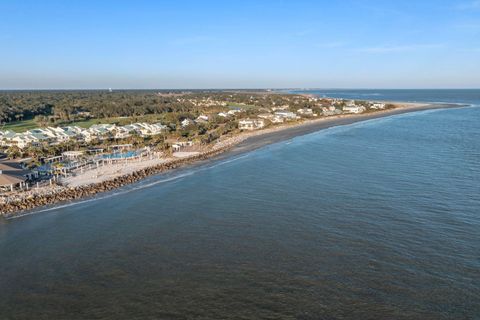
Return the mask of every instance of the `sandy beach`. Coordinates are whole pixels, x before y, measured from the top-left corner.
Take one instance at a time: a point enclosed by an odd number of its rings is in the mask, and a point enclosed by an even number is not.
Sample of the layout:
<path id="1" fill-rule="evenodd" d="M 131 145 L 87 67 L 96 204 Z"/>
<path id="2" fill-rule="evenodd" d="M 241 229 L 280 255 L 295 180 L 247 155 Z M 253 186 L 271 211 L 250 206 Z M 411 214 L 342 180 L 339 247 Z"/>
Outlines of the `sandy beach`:
<path id="1" fill-rule="evenodd" d="M 142 169 L 159 165 L 172 159 L 165 159 L 156 157 L 152 159 L 143 159 L 126 162 L 119 162 L 114 164 L 102 165 L 96 168 L 88 170 L 79 170 L 73 175 L 64 178 L 60 178 L 59 183 L 67 187 L 75 187 L 108 181 L 120 176 L 131 174 Z"/>

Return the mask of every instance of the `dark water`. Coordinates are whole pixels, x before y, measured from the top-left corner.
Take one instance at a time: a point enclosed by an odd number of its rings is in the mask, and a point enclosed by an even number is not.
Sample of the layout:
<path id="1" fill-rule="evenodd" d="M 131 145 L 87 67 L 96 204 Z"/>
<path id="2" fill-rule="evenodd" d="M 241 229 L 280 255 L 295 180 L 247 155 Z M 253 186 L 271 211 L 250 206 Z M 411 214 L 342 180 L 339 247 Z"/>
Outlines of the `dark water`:
<path id="1" fill-rule="evenodd" d="M 330 129 L 266 147 L 234 158 L 151 178 L 102 199 L 76 204 L 0 224 L 0 319 L 480 319 L 480 107 L 474 107 L 407 114 Z"/>

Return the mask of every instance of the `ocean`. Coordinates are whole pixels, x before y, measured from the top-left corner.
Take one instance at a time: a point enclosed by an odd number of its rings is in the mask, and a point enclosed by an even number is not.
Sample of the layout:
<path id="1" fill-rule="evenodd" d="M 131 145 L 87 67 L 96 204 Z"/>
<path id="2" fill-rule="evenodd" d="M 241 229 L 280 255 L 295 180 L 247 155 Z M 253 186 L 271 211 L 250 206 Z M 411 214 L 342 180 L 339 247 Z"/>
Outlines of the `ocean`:
<path id="1" fill-rule="evenodd" d="M 0 224 L 0 319 L 403 319 L 480 319 L 480 90 L 327 90 L 308 93 L 356 99 L 450 102 L 473 105 L 468 107 L 422 111 L 335 127 L 266 146 L 257 150 L 151 177 L 141 182 L 95 198 L 53 208 Z"/>

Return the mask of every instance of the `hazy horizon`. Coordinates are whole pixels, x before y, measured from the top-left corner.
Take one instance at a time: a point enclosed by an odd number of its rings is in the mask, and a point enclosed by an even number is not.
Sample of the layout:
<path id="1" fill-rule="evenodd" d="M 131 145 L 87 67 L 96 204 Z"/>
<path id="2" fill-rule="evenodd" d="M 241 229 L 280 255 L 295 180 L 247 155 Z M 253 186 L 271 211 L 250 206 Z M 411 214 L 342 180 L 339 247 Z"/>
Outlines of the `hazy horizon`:
<path id="1" fill-rule="evenodd" d="M 197 91 L 231 91 L 235 90 L 242 91 L 265 91 L 269 90 L 278 91 L 286 90 L 293 91 L 322 91 L 329 90 L 336 91 L 340 90 L 351 91 L 371 91 L 375 90 L 384 91 L 403 91 L 416 90 L 420 91 L 437 90 L 480 90 L 480 87 L 476 88 L 475 87 L 469 88 L 356 88 L 352 87 L 340 88 L 305 88 L 297 87 L 285 88 L 279 87 L 275 88 L 271 87 L 239 88 L 232 87 L 232 88 L 49 88 L 45 89 L 27 88 L 18 88 L 6 89 L 0 88 L 0 91 L 108 91 L 111 89 L 112 91 L 190 91 L 188 90 Z"/>
<path id="2" fill-rule="evenodd" d="M 165 89 L 280 89 L 284 88 L 389 89 L 480 89 L 480 44 L 478 40 L 480 33 L 480 0 L 386 2 L 369 0 L 334 3 L 326 1 L 246 1 L 239 3 L 181 1 L 101 1 L 66 2 L 55 0 L 40 2 L 29 1 L 0 3 L 0 40 L 5 47 L 0 53 L 0 90 L 32 90 Z"/>

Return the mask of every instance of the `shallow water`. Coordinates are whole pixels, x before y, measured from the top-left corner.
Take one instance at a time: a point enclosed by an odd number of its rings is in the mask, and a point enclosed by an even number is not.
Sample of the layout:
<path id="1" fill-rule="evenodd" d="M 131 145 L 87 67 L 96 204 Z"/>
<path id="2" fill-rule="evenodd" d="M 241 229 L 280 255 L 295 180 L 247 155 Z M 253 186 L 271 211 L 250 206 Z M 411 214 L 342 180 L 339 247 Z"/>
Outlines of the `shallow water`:
<path id="1" fill-rule="evenodd" d="M 480 308 L 480 107 L 418 112 L 333 128 L 265 147 L 250 153 L 154 177 L 95 199 L 8 221 L 0 225 L 0 319 L 118 319 L 122 318 L 231 319 L 479 319 Z"/>

